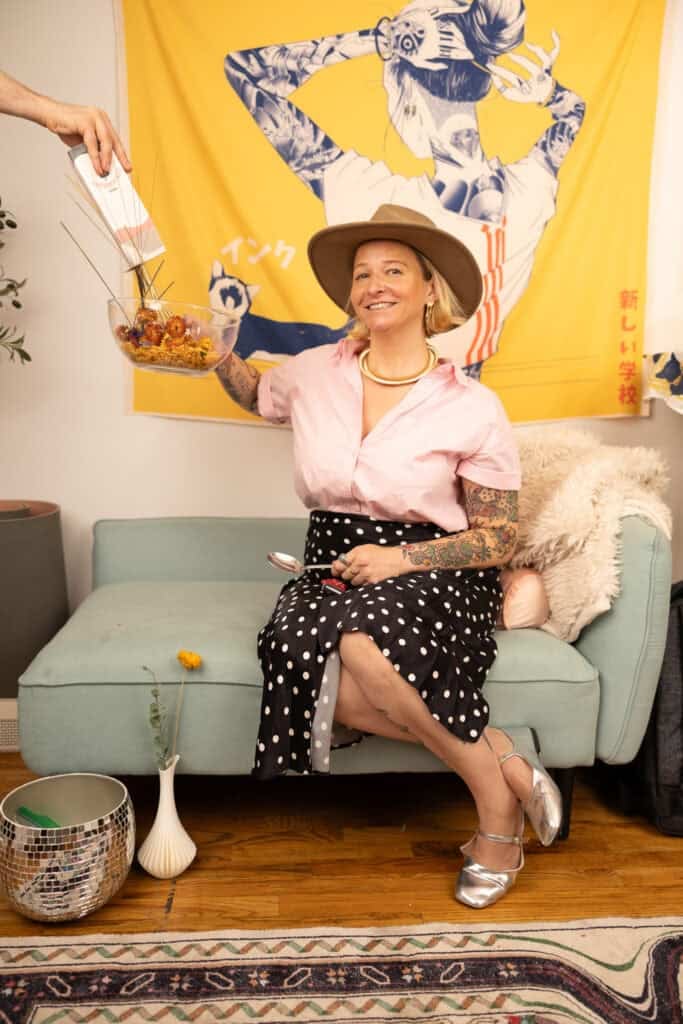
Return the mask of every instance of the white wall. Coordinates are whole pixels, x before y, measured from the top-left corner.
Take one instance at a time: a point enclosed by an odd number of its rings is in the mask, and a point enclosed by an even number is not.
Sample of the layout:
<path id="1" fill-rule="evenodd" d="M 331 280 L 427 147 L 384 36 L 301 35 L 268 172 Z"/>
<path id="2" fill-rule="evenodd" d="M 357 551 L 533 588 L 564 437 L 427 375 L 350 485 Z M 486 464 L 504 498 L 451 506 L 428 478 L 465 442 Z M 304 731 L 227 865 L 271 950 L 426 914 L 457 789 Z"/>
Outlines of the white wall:
<path id="1" fill-rule="evenodd" d="M 75 606 L 90 589 L 91 524 L 100 517 L 174 515 L 294 515 L 303 512 L 291 484 L 290 435 L 288 431 L 131 415 L 125 411 L 129 369 L 107 334 L 105 290 L 61 228 L 60 219 L 76 230 L 107 280 L 114 286 L 119 279 L 119 260 L 111 248 L 92 231 L 68 197 L 66 148 L 50 133 L 25 121 L 0 117 L 0 196 L 20 222 L 2 256 L 12 276 L 30 278 L 23 294 L 27 308 L 15 318 L 25 332 L 34 363 L 21 367 L 0 358 L 0 496 L 52 500 L 61 505 L 71 602 Z M 71 101 L 98 105 L 116 115 L 117 101 L 113 13 L 109 0 L 2 0 L 2 68 L 39 91 Z M 683 502 L 682 418 L 657 401 L 650 419 L 586 421 L 585 426 L 609 443 L 646 445 L 659 448 L 672 464 L 672 500 L 678 519 Z M 675 541 L 675 578 L 683 577 L 683 540 L 678 522 Z M 658 260 L 668 258 L 654 240 Z"/>

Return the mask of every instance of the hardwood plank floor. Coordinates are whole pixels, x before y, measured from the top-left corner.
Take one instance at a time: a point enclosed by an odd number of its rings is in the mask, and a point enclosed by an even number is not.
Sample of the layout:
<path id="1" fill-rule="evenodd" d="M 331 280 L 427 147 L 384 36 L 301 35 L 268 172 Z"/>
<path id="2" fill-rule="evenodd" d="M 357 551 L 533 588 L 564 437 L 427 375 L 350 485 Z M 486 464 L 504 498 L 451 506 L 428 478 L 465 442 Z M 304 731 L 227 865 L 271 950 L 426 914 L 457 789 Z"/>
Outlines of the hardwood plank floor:
<path id="1" fill-rule="evenodd" d="M 683 840 L 663 835 L 643 818 L 623 816 L 596 771 L 582 771 L 576 785 L 570 838 L 545 849 L 528 833 L 526 864 L 515 887 L 499 904 L 479 913 L 454 902 L 452 890 L 461 859 L 459 847 L 472 833 L 475 819 L 470 798 L 459 780 L 449 775 L 284 778 L 267 784 L 247 778 L 176 777 L 176 800 L 181 820 L 198 845 L 198 857 L 188 870 L 174 881 L 152 879 L 135 862 L 124 886 L 106 906 L 78 922 L 46 925 L 20 916 L 0 897 L 0 936 L 238 929 L 274 929 L 304 927 L 368 927 L 444 921 L 465 924 L 620 916 L 652 916 L 683 914 Z M 135 807 L 139 845 L 152 823 L 158 796 L 157 778 L 124 778 Z M 0 754 L 0 794 L 34 778 L 16 754 Z"/>

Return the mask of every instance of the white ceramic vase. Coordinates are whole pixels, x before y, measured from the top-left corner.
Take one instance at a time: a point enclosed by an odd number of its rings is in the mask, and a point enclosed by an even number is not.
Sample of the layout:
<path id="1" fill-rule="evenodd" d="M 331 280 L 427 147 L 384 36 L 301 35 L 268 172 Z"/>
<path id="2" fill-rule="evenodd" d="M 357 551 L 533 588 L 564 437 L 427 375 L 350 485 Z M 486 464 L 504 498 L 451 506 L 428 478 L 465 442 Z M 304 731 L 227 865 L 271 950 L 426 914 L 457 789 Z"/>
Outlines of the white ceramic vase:
<path id="1" fill-rule="evenodd" d="M 166 769 L 159 769 L 160 792 L 158 809 L 152 828 L 138 851 L 138 860 L 144 870 L 155 877 L 164 879 L 178 876 L 187 868 L 196 856 L 196 845 L 186 831 L 180 821 L 177 813 L 174 796 L 174 774 L 180 755 L 176 755 Z"/>

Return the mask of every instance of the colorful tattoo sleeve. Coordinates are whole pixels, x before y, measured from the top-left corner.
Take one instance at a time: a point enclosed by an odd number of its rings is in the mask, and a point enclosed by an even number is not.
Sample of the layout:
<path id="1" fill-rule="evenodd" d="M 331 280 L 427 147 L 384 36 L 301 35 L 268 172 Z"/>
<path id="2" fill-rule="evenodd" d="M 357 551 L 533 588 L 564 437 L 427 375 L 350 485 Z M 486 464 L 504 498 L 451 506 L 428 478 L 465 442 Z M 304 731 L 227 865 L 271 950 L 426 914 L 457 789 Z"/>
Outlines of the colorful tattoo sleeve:
<path id="1" fill-rule="evenodd" d="M 469 526 L 467 530 L 428 542 L 408 545 L 402 548 L 403 558 L 412 566 L 426 569 L 439 568 L 447 569 L 468 568 L 480 568 L 501 565 L 508 561 L 514 551 L 517 537 L 518 513 L 518 496 L 516 491 L 507 491 L 484 487 L 464 479 L 462 485 Z"/>
<path id="2" fill-rule="evenodd" d="M 258 370 L 248 364 L 233 352 L 230 357 L 217 368 L 216 373 L 222 386 L 231 399 L 246 411 L 258 415 L 258 385 L 260 374 Z"/>

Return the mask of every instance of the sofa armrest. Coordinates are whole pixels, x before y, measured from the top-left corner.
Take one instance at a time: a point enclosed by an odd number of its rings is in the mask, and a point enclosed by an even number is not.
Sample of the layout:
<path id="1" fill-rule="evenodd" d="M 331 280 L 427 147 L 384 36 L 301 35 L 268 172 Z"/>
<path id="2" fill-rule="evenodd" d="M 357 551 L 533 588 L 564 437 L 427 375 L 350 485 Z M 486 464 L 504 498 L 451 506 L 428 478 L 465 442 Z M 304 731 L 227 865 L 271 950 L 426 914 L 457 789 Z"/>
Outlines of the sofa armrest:
<path id="1" fill-rule="evenodd" d="M 284 583 L 287 577 L 268 563 L 266 557 L 270 550 L 279 550 L 302 557 L 308 520 L 288 518 L 170 517 L 99 520 L 94 525 L 93 586 L 131 581 L 246 580 Z"/>
<path id="2" fill-rule="evenodd" d="M 575 646 L 599 671 L 601 693 L 595 756 L 607 763 L 627 763 L 636 755 L 646 729 L 658 682 L 665 647 L 670 601 L 671 573 L 671 545 L 666 536 L 651 523 L 636 515 L 622 519 L 621 548 L 621 590 L 609 611 L 599 617 L 583 630 Z"/>

